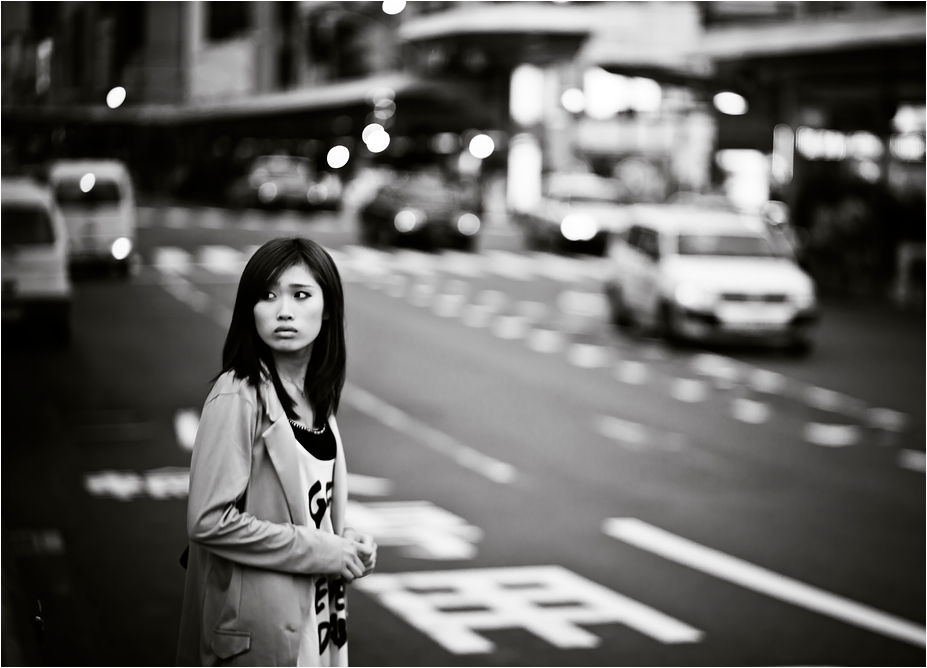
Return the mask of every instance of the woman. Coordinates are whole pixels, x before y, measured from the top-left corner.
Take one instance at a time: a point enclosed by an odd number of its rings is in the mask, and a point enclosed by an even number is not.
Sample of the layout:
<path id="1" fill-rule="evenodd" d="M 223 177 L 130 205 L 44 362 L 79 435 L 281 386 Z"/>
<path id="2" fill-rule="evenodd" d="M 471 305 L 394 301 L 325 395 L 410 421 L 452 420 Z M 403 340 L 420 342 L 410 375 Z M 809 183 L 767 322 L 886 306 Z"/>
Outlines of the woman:
<path id="1" fill-rule="evenodd" d="M 345 584 L 369 573 L 375 566 L 376 546 L 372 538 L 343 526 L 347 492 L 343 446 L 335 417 L 345 377 L 344 299 L 339 273 L 330 256 L 317 243 L 301 238 L 282 238 L 269 241 L 257 250 L 244 269 L 222 355 L 222 370 L 205 402 L 193 450 L 187 520 L 190 542 L 177 661 L 179 665 L 347 665 Z"/>

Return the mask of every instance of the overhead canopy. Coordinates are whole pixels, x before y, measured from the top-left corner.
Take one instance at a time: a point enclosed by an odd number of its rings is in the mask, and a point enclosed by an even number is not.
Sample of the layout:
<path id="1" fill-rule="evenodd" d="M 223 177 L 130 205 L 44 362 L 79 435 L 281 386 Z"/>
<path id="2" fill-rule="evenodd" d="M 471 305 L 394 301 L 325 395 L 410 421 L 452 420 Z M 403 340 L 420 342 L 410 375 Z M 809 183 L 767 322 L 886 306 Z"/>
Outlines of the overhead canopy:
<path id="1" fill-rule="evenodd" d="M 751 58 L 808 54 L 914 44 L 924 44 L 927 31 L 923 14 L 919 16 L 909 14 L 897 16 L 838 18 L 789 22 L 785 24 L 717 29 L 706 32 L 696 52 L 716 61 L 742 60 Z"/>
<path id="2" fill-rule="evenodd" d="M 467 3 L 463 6 L 420 17 L 410 18 L 400 28 L 398 34 L 401 40 L 414 44 L 452 43 L 458 49 L 477 48 L 493 66 L 512 67 L 523 62 L 539 64 L 572 58 L 595 26 L 595 13 L 590 6 L 577 7 L 533 2 L 504 2 L 499 4 Z"/>
<path id="3" fill-rule="evenodd" d="M 400 73 L 391 73 L 358 80 L 333 83 L 302 89 L 220 100 L 206 100 L 180 105 L 129 105 L 114 110 L 100 106 L 9 108 L 3 110 L 4 117 L 16 120 L 55 120 L 97 123 L 143 123 L 171 125 L 202 121 L 232 121 L 256 118 L 285 118 L 300 115 L 354 110 L 365 113 L 373 107 L 374 97 L 386 95 L 396 101 L 400 113 L 407 112 L 426 116 L 423 124 L 442 126 L 455 121 L 478 126 L 490 124 L 490 120 L 484 109 L 459 86 Z"/>

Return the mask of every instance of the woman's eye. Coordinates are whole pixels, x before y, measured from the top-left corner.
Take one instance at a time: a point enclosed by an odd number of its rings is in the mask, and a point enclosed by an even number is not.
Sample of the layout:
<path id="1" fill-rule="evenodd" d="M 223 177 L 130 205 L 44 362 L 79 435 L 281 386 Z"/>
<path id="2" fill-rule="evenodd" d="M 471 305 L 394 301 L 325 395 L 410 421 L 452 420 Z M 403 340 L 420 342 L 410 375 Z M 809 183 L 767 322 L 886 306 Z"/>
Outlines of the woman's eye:
<path id="1" fill-rule="evenodd" d="M 306 299 L 310 297 L 311 295 L 309 292 L 300 290 L 295 293 L 296 298 L 301 299 Z"/>
<path id="2" fill-rule="evenodd" d="M 262 295 L 261 299 L 265 301 L 273 299 L 275 296 L 274 292 L 267 291 L 262 294 Z"/>

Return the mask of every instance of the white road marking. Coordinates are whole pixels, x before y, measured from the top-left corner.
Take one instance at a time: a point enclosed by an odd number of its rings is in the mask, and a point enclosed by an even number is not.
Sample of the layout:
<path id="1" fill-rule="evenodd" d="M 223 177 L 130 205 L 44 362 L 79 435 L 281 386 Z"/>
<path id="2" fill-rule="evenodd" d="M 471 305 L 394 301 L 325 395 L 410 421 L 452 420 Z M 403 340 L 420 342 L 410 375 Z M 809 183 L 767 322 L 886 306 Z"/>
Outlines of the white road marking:
<path id="1" fill-rule="evenodd" d="M 842 447 L 859 444 L 862 435 L 858 427 L 850 425 L 807 423 L 804 428 L 803 435 L 804 440 L 813 444 L 831 447 Z"/>
<path id="2" fill-rule="evenodd" d="M 635 385 L 641 385 L 647 382 L 649 374 L 648 368 L 646 364 L 635 361 L 620 361 L 615 368 L 615 376 L 622 382 Z"/>
<path id="3" fill-rule="evenodd" d="M 451 318 L 459 317 L 465 305 L 465 296 L 460 294 L 440 294 L 435 299 L 433 305 L 433 312 L 440 317 Z"/>
<path id="4" fill-rule="evenodd" d="M 405 501 L 364 503 L 349 501 L 346 511 L 346 523 L 359 531 L 372 535 L 380 547 L 399 547 L 402 554 L 413 558 L 435 560 L 467 560 L 475 558 L 477 554 L 476 544 L 482 539 L 483 533 L 479 528 L 471 525 L 462 518 L 427 501 Z"/>
<path id="5" fill-rule="evenodd" d="M 220 245 L 206 245 L 199 248 L 197 256 L 198 262 L 206 269 L 214 273 L 224 275 L 239 276 L 242 272 L 248 258 L 241 252 L 228 246 Z"/>
<path id="6" fill-rule="evenodd" d="M 526 319 L 520 316 L 497 316 L 493 321 L 491 328 L 492 333 L 499 338 L 506 340 L 522 339 L 526 337 L 528 332 L 528 323 Z"/>
<path id="7" fill-rule="evenodd" d="M 702 637 L 702 632 L 652 608 L 584 578 L 560 566 L 525 567 L 384 574 L 376 573 L 355 582 L 353 586 L 375 597 L 385 606 L 453 654 L 487 654 L 495 649 L 494 644 L 476 632 L 489 630 L 521 628 L 561 649 L 593 648 L 599 645 L 601 639 L 579 626 L 612 623 L 620 623 L 666 644 L 698 642 Z"/>
<path id="8" fill-rule="evenodd" d="M 707 388 L 704 382 L 698 380 L 683 378 L 675 378 L 671 387 L 671 395 L 677 400 L 690 403 L 695 403 L 704 401 L 708 396 Z"/>
<path id="9" fill-rule="evenodd" d="M 610 362 L 610 348 L 600 346 L 585 344 L 573 344 L 568 348 L 567 353 L 568 360 L 574 365 L 581 368 L 600 368 L 608 366 Z"/>
<path id="10" fill-rule="evenodd" d="M 460 465 L 500 484 L 508 484 L 513 483 L 518 474 L 513 466 L 482 453 L 461 443 L 452 437 L 416 420 L 399 409 L 390 405 L 372 394 L 350 384 L 345 384 L 342 397 L 356 409 L 433 450 L 449 457 Z"/>
<path id="11" fill-rule="evenodd" d="M 651 441 L 649 431 L 644 425 L 609 416 L 602 416 L 597 419 L 595 424 L 596 430 L 608 438 L 637 447 L 646 445 Z"/>
<path id="12" fill-rule="evenodd" d="M 153 252 L 153 258 L 152 263 L 156 269 L 163 272 L 174 273 L 187 273 L 192 265 L 192 257 L 190 253 L 178 247 L 156 247 Z"/>
<path id="13" fill-rule="evenodd" d="M 161 500 L 186 498 L 189 488 L 189 468 L 167 467 L 139 473 L 131 471 L 121 471 L 109 470 L 85 474 L 84 485 L 86 491 L 93 496 L 114 498 L 120 501 L 130 501 L 142 495 Z"/>
<path id="14" fill-rule="evenodd" d="M 174 429 L 178 445 L 182 448 L 191 452 L 194 446 L 200 415 L 199 411 L 192 409 L 178 410 L 174 415 Z"/>
<path id="15" fill-rule="evenodd" d="M 870 426 L 895 433 L 900 433 L 906 430 L 910 420 L 909 416 L 903 413 L 889 409 L 883 408 L 870 408 L 866 414 L 866 421 Z"/>
<path id="16" fill-rule="evenodd" d="M 751 424 L 762 424 L 769 420 L 771 412 L 769 408 L 766 404 L 752 400 L 738 397 L 732 401 L 732 416 L 736 419 L 743 422 Z"/>
<path id="17" fill-rule="evenodd" d="M 349 494 L 361 496 L 376 497 L 388 496 L 392 491 L 392 482 L 388 479 L 364 475 L 348 472 L 347 479 Z"/>
<path id="18" fill-rule="evenodd" d="M 925 473 L 925 453 L 923 452 L 905 449 L 901 451 L 898 456 L 898 461 L 899 465 L 910 470 L 922 473 Z"/>
<path id="19" fill-rule="evenodd" d="M 704 546 L 633 518 L 610 518 L 603 523 L 603 530 L 607 535 L 676 562 L 769 596 L 917 646 L 925 647 L 925 627 L 882 611 L 863 605 Z"/>
<path id="20" fill-rule="evenodd" d="M 755 369 L 750 374 L 748 382 L 750 387 L 756 391 L 768 394 L 782 394 L 785 390 L 787 383 L 786 377 L 780 374 L 766 370 L 760 369 Z"/>
<path id="21" fill-rule="evenodd" d="M 527 346 L 532 350 L 543 353 L 553 353 L 558 352 L 564 348 L 565 344 L 565 337 L 559 332 L 551 330 L 540 329 L 536 329 L 529 334 L 527 340 Z"/>
<path id="22" fill-rule="evenodd" d="M 65 552 L 64 540 L 60 532 L 56 529 L 12 529 L 4 539 L 4 547 L 9 549 L 18 556 L 42 556 L 59 555 Z"/>

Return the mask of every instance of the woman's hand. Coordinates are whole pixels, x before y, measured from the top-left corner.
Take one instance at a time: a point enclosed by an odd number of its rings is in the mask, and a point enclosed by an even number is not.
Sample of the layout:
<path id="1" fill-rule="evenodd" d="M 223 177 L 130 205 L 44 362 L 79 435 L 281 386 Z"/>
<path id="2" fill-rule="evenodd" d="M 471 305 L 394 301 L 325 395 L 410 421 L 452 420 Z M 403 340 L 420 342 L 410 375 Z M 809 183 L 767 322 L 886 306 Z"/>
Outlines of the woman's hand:
<path id="1" fill-rule="evenodd" d="M 359 577 L 364 577 L 373 571 L 376 565 L 377 546 L 372 536 L 358 532 L 352 528 L 348 527 L 343 531 L 343 537 L 354 541 L 355 547 L 364 567 L 364 571 Z"/>
<path id="2" fill-rule="evenodd" d="M 340 574 L 344 580 L 348 583 L 359 577 L 368 574 L 365 571 L 365 565 L 359 553 L 358 548 L 360 544 L 351 538 L 342 537 L 342 562 Z"/>

